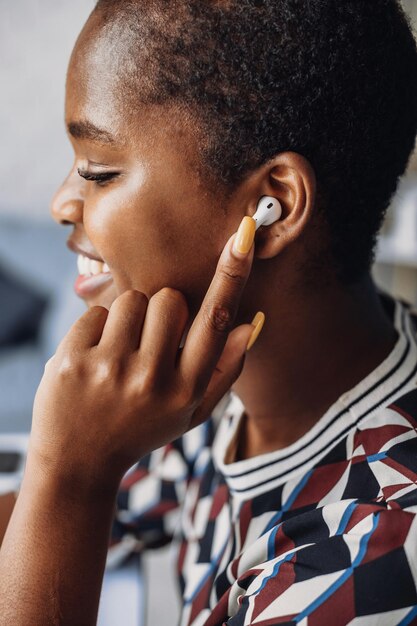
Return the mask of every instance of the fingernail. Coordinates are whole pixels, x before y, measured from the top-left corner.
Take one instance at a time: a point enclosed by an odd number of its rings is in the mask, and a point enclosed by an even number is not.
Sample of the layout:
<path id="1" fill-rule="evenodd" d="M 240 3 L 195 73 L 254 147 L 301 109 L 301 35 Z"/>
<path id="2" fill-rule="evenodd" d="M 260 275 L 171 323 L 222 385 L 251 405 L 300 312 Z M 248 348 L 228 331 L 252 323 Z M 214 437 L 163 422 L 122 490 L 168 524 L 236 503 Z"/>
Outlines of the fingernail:
<path id="1" fill-rule="evenodd" d="M 252 218 L 248 216 L 245 216 L 242 221 L 236 234 L 234 241 L 233 248 L 233 252 L 236 252 L 242 255 L 247 255 L 251 248 L 254 240 L 256 228 L 256 221 Z"/>
<path id="2" fill-rule="evenodd" d="M 255 326 L 255 328 L 252 333 L 247 345 L 246 351 L 250 350 L 256 341 L 263 327 L 265 319 L 265 315 L 263 312 L 259 311 L 252 320 L 251 324 Z"/>

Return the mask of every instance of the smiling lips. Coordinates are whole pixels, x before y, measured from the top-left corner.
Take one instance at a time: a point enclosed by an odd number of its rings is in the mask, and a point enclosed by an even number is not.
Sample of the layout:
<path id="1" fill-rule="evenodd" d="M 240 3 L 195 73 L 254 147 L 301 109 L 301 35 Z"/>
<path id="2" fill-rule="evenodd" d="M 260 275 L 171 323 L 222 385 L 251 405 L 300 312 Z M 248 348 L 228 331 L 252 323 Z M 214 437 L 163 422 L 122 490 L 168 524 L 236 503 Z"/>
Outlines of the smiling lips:
<path id="1" fill-rule="evenodd" d="M 100 290 L 106 283 L 110 282 L 113 278 L 108 265 L 98 257 L 98 255 L 86 241 L 82 248 L 79 241 L 78 243 L 72 235 L 67 241 L 67 247 L 78 255 L 77 260 L 78 271 L 79 273 L 74 285 L 74 290 L 79 297 L 84 298 L 91 295 L 95 292 Z"/>
<path id="2" fill-rule="evenodd" d="M 77 295 L 82 298 L 89 296 L 113 279 L 107 264 L 103 262 L 89 258 L 79 253 L 77 260 L 79 275 L 75 282 L 74 289 Z"/>

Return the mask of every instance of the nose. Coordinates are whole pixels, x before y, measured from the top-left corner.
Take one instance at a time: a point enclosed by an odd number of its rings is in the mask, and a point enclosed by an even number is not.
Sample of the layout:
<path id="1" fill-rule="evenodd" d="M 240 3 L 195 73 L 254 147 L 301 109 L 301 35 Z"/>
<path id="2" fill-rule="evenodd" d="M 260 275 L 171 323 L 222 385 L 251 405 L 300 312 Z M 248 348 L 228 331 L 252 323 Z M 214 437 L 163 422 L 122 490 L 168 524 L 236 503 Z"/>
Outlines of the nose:
<path id="1" fill-rule="evenodd" d="M 83 219 L 84 195 L 84 186 L 85 182 L 79 175 L 75 165 L 74 165 L 69 174 L 54 196 L 51 202 L 51 214 L 56 223 L 64 225 L 69 224 L 82 223 Z"/>

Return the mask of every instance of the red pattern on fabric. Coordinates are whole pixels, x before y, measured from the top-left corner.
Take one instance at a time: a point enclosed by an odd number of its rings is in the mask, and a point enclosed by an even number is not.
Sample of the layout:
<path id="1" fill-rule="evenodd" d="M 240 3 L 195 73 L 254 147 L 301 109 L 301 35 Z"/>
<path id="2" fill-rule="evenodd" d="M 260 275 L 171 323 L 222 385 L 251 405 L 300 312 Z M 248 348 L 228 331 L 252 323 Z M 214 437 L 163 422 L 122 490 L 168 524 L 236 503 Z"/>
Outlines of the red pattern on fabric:
<path id="1" fill-rule="evenodd" d="M 129 489 L 136 483 L 141 480 L 149 474 L 148 468 L 139 467 L 133 471 L 129 474 L 124 476 L 120 484 L 120 489 L 125 490 Z"/>
<path id="2" fill-rule="evenodd" d="M 252 518 L 253 518 L 252 507 L 252 503 L 253 502 L 249 501 L 244 503 L 240 510 L 239 520 L 240 535 L 243 543 L 245 541 L 247 534 L 248 529 Z"/>
<path id="3" fill-rule="evenodd" d="M 213 500 L 212 506 L 210 511 L 209 520 L 215 520 L 222 510 L 224 506 L 228 501 L 229 494 L 228 489 L 226 484 L 219 486 L 216 491 Z"/>
<path id="4" fill-rule="evenodd" d="M 386 424 L 386 426 L 375 428 L 371 428 L 357 431 L 354 438 L 354 447 L 355 449 L 361 445 L 363 446 L 366 456 L 374 455 L 379 453 L 386 443 L 397 437 L 398 437 L 410 430 L 410 426 Z"/>
<path id="5" fill-rule="evenodd" d="M 393 459 L 388 456 L 381 462 L 395 470 L 401 475 L 409 480 L 413 483 L 417 481 L 417 474 L 411 469 L 406 467 L 400 463 Z"/>
<path id="6" fill-rule="evenodd" d="M 229 597 L 231 589 L 230 587 L 226 593 L 222 596 L 214 608 L 211 612 L 210 616 L 203 626 L 219 626 L 220 623 L 223 623 L 224 615 L 228 614 Z"/>
<path id="7" fill-rule="evenodd" d="M 187 545 L 185 542 L 181 542 L 179 548 L 177 562 L 177 572 L 180 574 L 183 568 L 184 564 L 185 557 L 187 552 Z"/>
<path id="8" fill-rule="evenodd" d="M 143 514 L 143 519 L 149 519 L 160 518 L 161 516 L 174 509 L 177 508 L 178 504 L 176 501 L 165 501 L 160 503 L 155 507 L 148 511 Z"/>
<path id="9" fill-rule="evenodd" d="M 290 561 L 282 563 L 279 569 L 279 574 L 270 579 L 262 590 L 257 596 L 255 600 L 253 614 L 254 619 L 258 617 L 268 606 L 294 584 L 295 578 L 294 564 L 296 559 L 295 554 Z"/>
<path id="10" fill-rule="evenodd" d="M 234 578 L 237 579 L 238 577 L 238 572 L 241 555 L 240 555 L 232 561 L 231 566 L 231 572 Z"/>
<path id="11" fill-rule="evenodd" d="M 355 605 L 354 580 L 352 575 L 346 580 L 342 586 L 333 593 L 321 604 L 320 604 L 308 618 L 308 626 L 322 626 L 326 625 L 337 626 L 345 626 L 355 618 Z"/>
<path id="12" fill-rule="evenodd" d="M 416 515 L 400 510 L 394 511 L 382 511 L 379 516 L 378 524 L 368 543 L 366 553 L 361 564 L 365 564 L 378 558 L 398 548 L 403 546 L 406 540 L 412 523 Z"/>
<path id="13" fill-rule="evenodd" d="M 259 621 L 257 621 L 255 626 L 275 626 L 279 624 L 288 623 L 290 623 L 293 619 L 297 617 L 297 614 L 292 614 L 285 616 L 277 617 L 270 619 Z M 225 623 L 223 623 L 227 626 L 229 626 L 229 624 Z"/>
<path id="14" fill-rule="evenodd" d="M 382 507 L 377 505 L 369 504 L 359 504 L 355 509 L 348 522 L 344 531 L 345 534 L 351 531 L 357 524 L 370 515 L 374 513 L 380 512 L 386 510 Z"/>
<path id="15" fill-rule="evenodd" d="M 398 406 L 396 405 L 398 404 L 393 403 L 387 408 L 389 408 L 401 415 L 406 419 L 409 421 L 411 427 L 415 429 L 417 428 L 417 416 L 415 417 L 414 417 L 410 414 Z"/>
<path id="16" fill-rule="evenodd" d="M 334 463 L 328 466 L 318 467 L 308 481 L 308 485 L 300 492 L 291 508 L 296 508 L 308 505 L 313 501 L 319 501 L 336 485 L 345 471 L 348 464 L 347 460 L 338 463 Z"/>
<path id="17" fill-rule="evenodd" d="M 192 609 L 190 614 L 189 623 L 193 622 L 201 611 L 202 611 L 208 606 L 210 594 L 212 590 L 213 582 L 212 578 L 213 577 L 209 576 L 204 584 L 195 597 L 192 602 Z"/>
<path id="18" fill-rule="evenodd" d="M 383 487 L 382 490 L 384 497 L 386 501 L 394 497 L 395 494 L 406 488 L 408 488 L 413 485 L 409 483 L 405 483 L 401 484 L 395 485 L 390 485 L 386 487 Z"/>
<path id="19" fill-rule="evenodd" d="M 274 544 L 274 554 L 278 556 L 278 555 L 282 555 L 291 551 L 295 549 L 296 546 L 293 540 L 285 534 L 282 526 L 279 526 L 276 532 Z"/>

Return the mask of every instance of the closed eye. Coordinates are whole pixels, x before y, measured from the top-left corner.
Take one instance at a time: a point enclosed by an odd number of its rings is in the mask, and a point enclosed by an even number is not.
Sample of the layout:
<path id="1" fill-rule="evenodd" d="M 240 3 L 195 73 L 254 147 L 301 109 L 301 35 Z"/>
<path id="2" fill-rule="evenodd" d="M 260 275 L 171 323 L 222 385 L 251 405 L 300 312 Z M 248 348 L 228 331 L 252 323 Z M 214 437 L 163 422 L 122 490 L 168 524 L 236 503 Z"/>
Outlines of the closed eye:
<path id="1" fill-rule="evenodd" d="M 78 174 L 86 180 L 96 182 L 100 186 L 105 186 L 109 182 L 119 176 L 119 173 L 115 172 L 96 172 L 96 173 L 85 170 L 78 168 Z"/>

